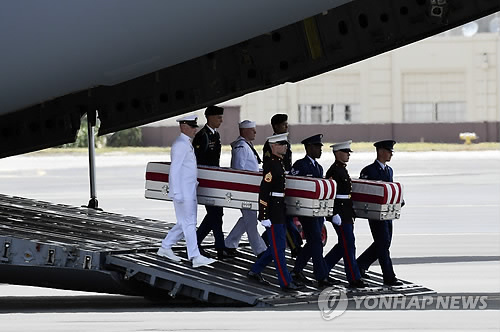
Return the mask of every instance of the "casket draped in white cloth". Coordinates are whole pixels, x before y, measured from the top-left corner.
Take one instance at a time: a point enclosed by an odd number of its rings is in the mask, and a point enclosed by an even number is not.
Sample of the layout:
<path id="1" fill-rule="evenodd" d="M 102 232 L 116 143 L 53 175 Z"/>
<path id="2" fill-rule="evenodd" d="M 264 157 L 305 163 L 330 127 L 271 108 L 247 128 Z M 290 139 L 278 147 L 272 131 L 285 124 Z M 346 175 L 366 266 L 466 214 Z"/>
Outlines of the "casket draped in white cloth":
<path id="1" fill-rule="evenodd" d="M 402 185 L 397 182 L 388 182 L 357 179 L 352 179 L 352 192 L 351 197 L 356 215 L 356 217 L 377 220 L 385 220 L 400 219 L 401 205 L 403 201 L 403 194 Z"/>
<path id="2" fill-rule="evenodd" d="M 198 180 L 197 199 L 199 204 L 241 209 L 258 210 L 258 200 L 260 185 L 263 176 L 261 172 L 244 171 L 226 168 L 203 166 L 198 166 Z M 285 202 L 287 207 L 287 214 L 295 216 L 332 216 L 334 200 L 336 192 L 336 184 L 334 180 L 295 176 L 286 176 Z M 164 162 L 151 162 L 147 164 L 146 174 L 145 197 L 150 199 L 171 200 L 168 196 L 168 178 L 170 163 Z"/>

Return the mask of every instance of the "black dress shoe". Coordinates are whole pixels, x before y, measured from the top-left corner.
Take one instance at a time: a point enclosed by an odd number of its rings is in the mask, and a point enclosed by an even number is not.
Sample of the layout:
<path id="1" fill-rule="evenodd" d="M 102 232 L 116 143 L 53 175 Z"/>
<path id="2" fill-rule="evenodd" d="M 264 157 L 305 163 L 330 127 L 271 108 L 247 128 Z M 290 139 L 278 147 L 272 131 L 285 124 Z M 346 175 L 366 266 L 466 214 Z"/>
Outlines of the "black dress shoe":
<path id="1" fill-rule="evenodd" d="M 235 256 L 235 254 L 230 253 L 225 249 L 217 249 L 217 259 L 220 260 L 228 259 L 236 257 Z"/>
<path id="2" fill-rule="evenodd" d="M 321 280 L 317 282 L 317 287 L 320 288 L 324 288 L 333 286 L 333 284 L 332 284 L 326 279 L 322 280 Z"/>
<path id="3" fill-rule="evenodd" d="M 364 288 L 368 286 L 360 279 L 359 279 L 351 282 L 349 282 L 349 288 Z"/>
<path id="4" fill-rule="evenodd" d="M 263 277 L 260 273 L 255 273 L 251 271 L 250 270 L 247 274 L 247 277 L 252 280 L 257 282 L 263 285 L 270 285 L 270 283 L 266 280 Z"/>
<path id="5" fill-rule="evenodd" d="M 386 281 L 384 281 L 384 285 L 391 286 L 402 286 L 403 284 L 404 283 L 400 281 L 396 278 L 394 278 L 394 279 Z"/>
<path id="6" fill-rule="evenodd" d="M 224 250 L 227 256 L 230 257 L 240 257 L 242 256 L 240 252 L 235 248 L 227 248 L 227 246 Z"/>
<path id="7" fill-rule="evenodd" d="M 368 279 L 372 279 L 371 278 L 368 274 L 367 276 L 366 270 L 360 269 L 360 274 L 362 278 L 370 280 Z"/>
<path id="8" fill-rule="evenodd" d="M 281 287 L 282 290 L 286 292 L 296 292 L 301 290 L 305 287 L 303 286 L 304 285 L 300 286 L 293 282 L 290 282 L 287 286 Z"/>
<path id="9" fill-rule="evenodd" d="M 317 284 L 319 289 L 320 288 L 331 287 L 340 283 L 338 280 L 328 277 L 326 279 L 318 281 Z"/>
<path id="10" fill-rule="evenodd" d="M 292 271 L 291 274 L 291 276 L 294 282 L 298 284 L 298 283 L 310 285 L 313 283 L 310 279 L 305 276 L 302 271 L 298 272 Z"/>

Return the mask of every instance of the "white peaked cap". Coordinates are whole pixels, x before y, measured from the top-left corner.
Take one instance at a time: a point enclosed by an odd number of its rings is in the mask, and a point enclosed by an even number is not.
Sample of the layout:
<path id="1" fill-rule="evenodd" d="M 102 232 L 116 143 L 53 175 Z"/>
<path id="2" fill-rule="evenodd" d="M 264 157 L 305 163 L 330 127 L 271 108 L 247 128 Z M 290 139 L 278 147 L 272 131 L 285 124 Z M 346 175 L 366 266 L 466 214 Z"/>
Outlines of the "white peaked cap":
<path id="1" fill-rule="evenodd" d="M 275 143 L 283 141 L 287 141 L 288 132 L 286 133 L 280 134 L 276 134 L 271 136 L 267 138 L 267 141 L 270 143 Z"/>
<path id="2" fill-rule="evenodd" d="M 256 123 L 253 121 L 247 120 L 243 120 L 243 121 L 239 123 L 239 128 L 243 129 L 246 128 L 254 128 L 256 127 Z"/>
<path id="3" fill-rule="evenodd" d="M 197 121 L 198 117 L 195 115 L 187 115 L 189 116 L 184 116 L 186 117 L 176 119 L 177 122 L 186 122 Z"/>
<path id="4" fill-rule="evenodd" d="M 351 150 L 350 147 L 352 140 L 347 140 L 349 141 L 346 141 L 334 144 L 330 146 L 333 150 L 333 151 L 337 151 L 347 149 Z"/>

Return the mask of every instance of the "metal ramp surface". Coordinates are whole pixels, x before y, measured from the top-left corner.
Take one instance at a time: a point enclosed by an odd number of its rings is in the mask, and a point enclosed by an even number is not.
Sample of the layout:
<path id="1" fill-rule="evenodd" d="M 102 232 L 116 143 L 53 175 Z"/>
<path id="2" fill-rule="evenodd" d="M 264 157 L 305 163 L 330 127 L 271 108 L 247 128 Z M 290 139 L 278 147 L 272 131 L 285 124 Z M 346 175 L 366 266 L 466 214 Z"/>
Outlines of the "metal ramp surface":
<path id="1" fill-rule="evenodd" d="M 216 304 L 225 304 L 237 301 L 248 305 L 269 306 L 316 303 L 319 295 L 323 289 L 311 285 L 299 293 L 286 293 L 280 290 L 273 265 L 269 265 L 261 274 L 272 284 L 265 286 L 247 279 L 246 274 L 255 261 L 255 257 L 249 248 L 245 246 L 239 249 L 241 256 L 225 261 L 219 261 L 209 266 L 193 269 L 184 249 L 173 249 L 184 259 L 179 263 L 171 262 L 160 257 L 153 253 L 146 253 L 114 254 L 108 256 L 106 261 L 109 269 L 117 269 L 131 278 L 135 278 L 155 287 L 167 290 L 170 296 L 183 295 Z M 369 272 L 368 288 L 359 290 L 349 289 L 345 276 L 343 266 L 339 263 L 329 275 L 340 282 L 335 287 L 344 290 L 348 298 L 367 295 L 375 297 L 421 295 L 434 293 L 434 291 L 422 286 L 403 280 L 404 285 L 397 287 L 391 287 L 383 286 L 382 274 Z M 308 264 L 304 271 L 305 275 L 313 280 L 312 264 Z M 293 260 L 287 252 L 287 263 L 290 271 L 293 266 Z M 204 249 L 209 253 L 215 255 L 215 249 Z"/>
<path id="2" fill-rule="evenodd" d="M 246 274 L 256 259 L 246 243 L 240 248 L 241 256 L 227 261 L 218 261 L 212 265 L 196 269 L 192 268 L 182 244 L 173 250 L 184 259 L 179 263 L 171 262 L 155 254 L 166 231 L 174 225 L 163 221 L 144 219 L 78 207 L 56 204 L 0 194 L 0 282 L 88 291 L 158 297 L 174 302 L 179 301 L 193 300 L 215 305 L 240 305 L 275 306 L 317 302 L 321 289 L 309 286 L 301 293 L 285 293 L 280 290 L 273 266 L 269 265 L 262 273 L 272 284 L 267 287 L 246 279 Z M 381 297 L 431 294 L 435 291 L 407 281 L 401 287 L 384 287 L 381 274 L 370 273 L 369 288 L 361 290 L 348 290 L 342 265 L 338 264 L 329 275 L 339 281 L 338 288 L 345 289 L 348 298 L 365 295 Z M 204 250 L 215 255 L 210 237 Z M 312 263 L 304 269 L 304 274 L 312 279 Z M 293 261 L 287 251 L 288 268 L 293 267 Z"/>

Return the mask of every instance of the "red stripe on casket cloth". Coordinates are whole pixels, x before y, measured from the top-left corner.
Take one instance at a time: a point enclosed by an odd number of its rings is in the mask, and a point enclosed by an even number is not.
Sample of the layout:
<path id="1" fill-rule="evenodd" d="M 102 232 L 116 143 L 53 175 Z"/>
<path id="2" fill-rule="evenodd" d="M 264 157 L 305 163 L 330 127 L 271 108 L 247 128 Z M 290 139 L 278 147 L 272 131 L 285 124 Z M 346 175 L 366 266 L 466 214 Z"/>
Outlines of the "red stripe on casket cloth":
<path id="1" fill-rule="evenodd" d="M 236 191 L 241 191 L 255 193 L 259 193 L 260 187 L 256 185 L 252 185 L 230 182 L 217 181 L 213 180 L 202 179 L 198 179 L 200 188 L 201 187 L 217 189 L 222 189 Z M 299 197 L 304 198 L 314 199 L 318 199 L 319 192 L 313 192 L 295 189 L 288 189 L 285 191 L 287 196 Z M 153 172 L 146 172 L 146 180 L 156 181 L 163 182 L 168 182 L 168 174 Z"/>
<path id="2" fill-rule="evenodd" d="M 153 172 L 146 172 L 146 180 L 156 181 L 161 182 L 168 182 L 168 174 Z"/>
<path id="3" fill-rule="evenodd" d="M 352 193 L 350 198 L 354 201 L 369 203 L 382 204 L 388 204 L 387 200 L 387 196 L 385 197 L 360 193 Z"/>
<path id="4" fill-rule="evenodd" d="M 217 189 L 224 189 L 236 191 L 241 191 L 257 193 L 259 192 L 259 186 L 237 183 L 219 181 L 203 179 L 198 179 L 199 185 L 201 187 Z M 169 176 L 168 174 L 152 172 L 146 172 L 146 180 L 149 180 L 163 182 L 168 182 Z"/>
<path id="5" fill-rule="evenodd" d="M 314 199 L 333 199 L 335 191 L 335 181 L 328 179 L 319 179 L 299 177 L 291 176 L 286 177 L 287 180 L 291 179 L 303 181 L 307 181 L 314 182 L 315 186 L 315 192 L 298 189 L 289 189 L 291 188 L 285 190 L 285 195 L 288 196 L 307 198 Z M 323 194 L 320 198 L 320 186 L 324 187 L 323 188 Z M 331 188 L 330 195 L 328 195 L 328 182 Z"/>
<path id="6" fill-rule="evenodd" d="M 296 197 L 312 199 L 324 199 L 319 197 L 319 191 L 315 192 L 301 190 L 295 189 L 285 189 L 285 196 L 290 197 Z"/>
<path id="7" fill-rule="evenodd" d="M 224 189 L 236 191 L 242 191 L 246 192 L 259 193 L 259 186 L 238 183 L 226 182 L 210 180 L 202 179 L 198 179 L 199 187 L 211 188 L 216 189 Z M 151 172 L 146 172 L 146 180 L 158 181 L 163 182 L 168 182 L 168 174 Z"/>
<path id="8" fill-rule="evenodd" d="M 202 179 L 198 179 L 200 188 L 201 187 L 217 189 L 222 189 L 236 191 L 250 192 L 255 193 L 259 193 L 260 190 L 260 186 L 229 182 L 218 181 Z M 317 199 L 320 193 L 293 189 L 285 189 L 285 196 L 290 196 L 304 198 Z"/>
<path id="9" fill-rule="evenodd" d="M 238 170 L 226 168 L 221 168 L 214 166 L 213 167 L 209 166 L 198 165 L 197 168 L 200 170 L 214 171 L 228 173 L 242 174 L 254 176 L 258 176 L 260 178 L 262 177 L 262 173 L 260 173 L 252 171 Z M 152 162 L 149 164 L 158 164 L 170 166 L 172 164 L 169 162 Z"/>
<path id="10" fill-rule="evenodd" d="M 239 191 L 255 193 L 259 193 L 260 186 L 256 185 L 243 184 L 241 183 L 228 182 L 213 180 L 202 179 L 198 178 L 199 186 L 200 187 L 216 189 L 222 189 L 235 191 Z"/>

